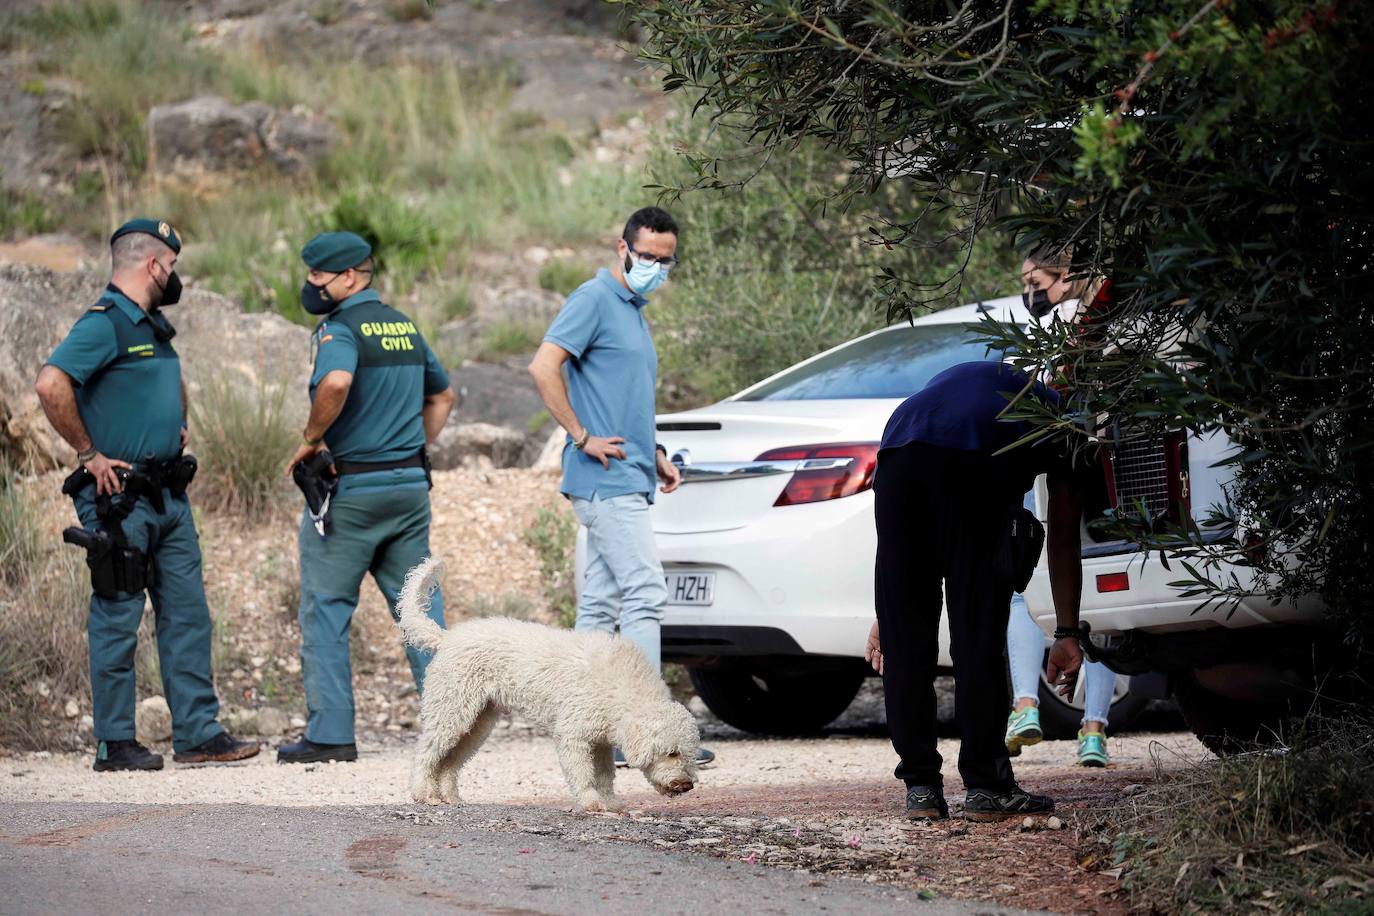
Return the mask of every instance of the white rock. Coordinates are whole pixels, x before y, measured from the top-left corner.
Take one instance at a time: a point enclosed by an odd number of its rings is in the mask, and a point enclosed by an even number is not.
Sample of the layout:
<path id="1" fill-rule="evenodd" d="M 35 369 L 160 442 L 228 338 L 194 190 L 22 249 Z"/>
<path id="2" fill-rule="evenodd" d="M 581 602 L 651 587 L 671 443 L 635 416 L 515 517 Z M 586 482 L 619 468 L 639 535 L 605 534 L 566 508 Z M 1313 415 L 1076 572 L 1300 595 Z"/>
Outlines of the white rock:
<path id="1" fill-rule="evenodd" d="M 172 716 L 166 700 L 161 696 L 151 696 L 140 702 L 136 710 L 136 732 L 139 742 L 148 743 L 164 741 L 172 736 Z"/>
<path id="2" fill-rule="evenodd" d="M 64 705 L 64 713 L 66 718 L 73 719 L 77 717 L 80 713 L 80 708 L 76 700 L 69 698 Z"/>
<path id="3" fill-rule="evenodd" d="M 299 716 L 293 716 L 290 720 L 290 726 L 294 728 L 301 728 L 305 727 L 306 723 L 305 719 Z"/>
<path id="4" fill-rule="evenodd" d="M 1048 818 L 1046 823 L 1048 828 L 1052 830 L 1060 830 L 1065 826 L 1063 821 L 1055 815 Z"/>
<path id="5" fill-rule="evenodd" d="M 257 734 L 267 736 L 274 736 L 283 734 L 293 725 L 293 721 L 284 710 L 273 707 L 264 707 L 257 712 L 256 721 Z"/>

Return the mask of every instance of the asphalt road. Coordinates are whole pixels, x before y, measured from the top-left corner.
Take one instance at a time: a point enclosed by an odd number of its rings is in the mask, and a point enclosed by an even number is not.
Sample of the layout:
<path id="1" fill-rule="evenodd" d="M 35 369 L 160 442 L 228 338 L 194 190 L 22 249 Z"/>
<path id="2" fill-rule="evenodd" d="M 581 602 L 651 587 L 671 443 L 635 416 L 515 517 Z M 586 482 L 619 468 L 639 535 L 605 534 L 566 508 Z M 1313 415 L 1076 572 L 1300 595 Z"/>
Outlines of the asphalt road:
<path id="1" fill-rule="evenodd" d="M 152 911 L 337 913 L 341 912 L 608 913 L 869 913 L 912 907 L 929 914 L 1011 912 L 981 903 L 936 899 L 847 878 L 760 867 L 689 851 L 665 852 L 635 837 L 636 824 L 623 818 L 582 816 L 545 808 L 480 805 L 441 810 L 410 806 L 272 807 L 239 804 L 153 805 L 52 802 L 0 803 L 0 913 L 108 913 Z"/>

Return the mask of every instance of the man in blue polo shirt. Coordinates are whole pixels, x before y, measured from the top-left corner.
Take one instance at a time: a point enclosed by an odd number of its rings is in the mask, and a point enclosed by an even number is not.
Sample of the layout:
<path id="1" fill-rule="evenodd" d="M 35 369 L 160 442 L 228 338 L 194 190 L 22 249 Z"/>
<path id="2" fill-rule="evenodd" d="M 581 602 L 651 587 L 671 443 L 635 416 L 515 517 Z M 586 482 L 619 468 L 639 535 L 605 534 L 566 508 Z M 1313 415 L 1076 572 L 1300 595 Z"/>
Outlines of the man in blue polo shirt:
<path id="1" fill-rule="evenodd" d="M 1059 625 L 1046 676 L 1065 690 L 1082 664 L 1078 625 L 1081 572 L 1079 533 L 1083 461 L 1075 464 L 1063 436 L 1045 436 L 1030 445 L 1031 423 L 1006 417 L 1010 403 L 1023 396 L 1057 408 L 1059 395 L 1010 366 L 994 360 L 956 365 L 939 374 L 894 411 L 883 434 L 874 482 L 877 549 L 874 596 L 877 614 L 866 654 L 883 678 L 889 732 L 900 759 L 895 775 L 906 783 L 907 816 L 934 819 L 948 816 L 936 743 L 934 684 L 938 627 L 942 606 L 947 610 L 956 687 L 956 710 L 961 737 L 958 767 L 966 789 L 965 816 L 972 820 L 991 820 L 1050 812 L 1054 801 L 1022 790 L 1015 782 L 1002 731 L 1008 700 L 1004 651 L 1010 599 L 1016 586 L 993 563 L 1015 513 L 1039 473 L 1048 474 L 1048 551 L 1050 578 Z"/>
<path id="2" fill-rule="evenodd" d="M 657 356 L 643 308 L 677 263 L 678 226 L 665 210 L 648 206 L 632 213 L 618 241 L 616 261 L 572 293 L 547 332 L 528 369 L 551 416 L 567 431 L 561 492 L 571 499 L 575 513 L 587 532 L 587 558 L 575 629 L 616 632 L 639 647 L 656 670 L 660 665 L 660 627 L 667 591 L 649 513 L 657 484 L 667 494 L 679 487 L 680 473 L 656 444 L 655 412 Z M 715 755 L 702 749 L 697 762 L 708 763 Z M 624 763 L 617 749 L 616 765 Z"/>
<path id="3" fill-rule="evenodd" d="M 111 237 L 112 279 L 98 302 L 74 325 L 40 372 L 35 386 L 49 421 L 75 451 L 80 465 L 64 486 L 91 541 L 87 549 L 93 584 L 88 629 L 97 771 L 162 769 L 163 759 L 137 742 L 135 735 L 135 649 L 147 591 L 154 610 L 162 687 L 172 714 L 174 761 L 195 765 L 240 760 L 258 754 L 257 742 L 236 741 L 220 724 L 211 673 L 211 620 L 204 592 L 199 541 L 185 490 L 194 466 L 181 456 L 188 437 L 179 359 L 170 342 L 175 332 L 161 310 L 178 302 L 182 286 L 174 270 L 182 243 L 166 221 L 136 219 L 120 227 Z"/>
<path id="4" fill-rule="evenodd" d="M 301 655 L 309 718 L 303 739 L 278 749 L 278 763 L 355 760 L 354 709 L 349 644 L 351 623 L 363 577 L 370 572 L 397 620 L 396 603 L 407 572 L 429 554 L 429 473 L 424 448 L 445 426 L 456 399 L 446 373 L 412 321 L 383 302 L 371 286 L 373 267 L 371 246 L 351 231 L 318 234 L 300 252 L 308 271 L 300 299 L 307 312 L 323 316 L 311 340 L 316 356 L 310 383 L 311 410 L 301 444 L 288 463 L 288 473 L 328 449 L 330 477 L 338 478 L 326 520 L 304 512 L 299 530 Z M 421 690 L 430 654 L 407 645 L 406 652 L 417 687 Z M 443 597 L 436 593 L 428 615 L 444 626 Z"/>

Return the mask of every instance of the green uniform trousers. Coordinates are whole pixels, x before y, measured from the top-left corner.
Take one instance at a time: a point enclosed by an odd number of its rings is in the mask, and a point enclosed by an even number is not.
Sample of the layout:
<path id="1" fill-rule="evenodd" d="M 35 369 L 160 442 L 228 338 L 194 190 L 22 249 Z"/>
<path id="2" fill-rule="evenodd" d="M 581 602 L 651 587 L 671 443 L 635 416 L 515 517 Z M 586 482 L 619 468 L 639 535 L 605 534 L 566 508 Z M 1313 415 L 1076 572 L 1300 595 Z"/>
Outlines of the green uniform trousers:
<path id="1" fill-rule="evenodd" d="M 408 468 L 344 476 L 331 504 L 332 524 L 326 539 L 319 536 L 306 512 L 302 518 L 299 540 L 302 591 L 299 615 L 302 637 L 301 657 L 309 717 L 305 737 L 312 742 L 331 744 L 354 744 L 354 706 L 349 645 L 350 626 L 364 575 L 370 572 L 387 602 L 394 620 L 399 619 L 396 604 L 407 572 L 429 554 L 430 508 L 427 483 L 420 469 Z M 431 654 L 407 645 L 406 652 L 416 684 L 420 691 Z M 428 616 L 442 627 L 444 623 L 442 596 L 436 592 Z"/>
<path id="2" fill-rule="evenodd" d="M 212 625 L 203 585 L 201 549 L 187 497 L 176 497 L 163 488 L 164 512 L 157 513 L 146 498 L 139 498 L 122 527 L 130 547 L 139 548 L 154 558 L 154 577 L 148 590 L 155 616 L 157 646 L 163 690 L 172 715 L 174 750 L 186 751 L 225 731 L 217 721 L 219 709 L 211 674 Z M 135 739 L 136 691 L 135 656 L 139 628 L 145 605 L 143 592 L 107 598 L 92 594 L 89 610 L 88 636 L 95 739 L 110 741 Z M 90 532 L 100 527 L 96 513 L 94 484 L 72 497 L 82 525 Z"/>

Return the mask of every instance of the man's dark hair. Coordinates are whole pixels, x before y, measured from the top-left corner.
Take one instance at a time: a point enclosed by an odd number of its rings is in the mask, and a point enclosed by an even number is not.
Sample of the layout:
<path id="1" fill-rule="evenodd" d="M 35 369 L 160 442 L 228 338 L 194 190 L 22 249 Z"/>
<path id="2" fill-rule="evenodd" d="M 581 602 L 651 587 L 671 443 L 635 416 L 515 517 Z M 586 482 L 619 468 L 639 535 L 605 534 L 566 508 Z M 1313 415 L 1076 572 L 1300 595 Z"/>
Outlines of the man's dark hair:
<path id="1" fill-rule="evenodd" d="M 666 211 L 656 206 L 640 208 L 631 215 L 624 228 L 623 237 L 627 243 L 632 244 L 641 228 L 647 228 L 656 233 L 668 233 L 680 235 L 678 225 Z"/>

